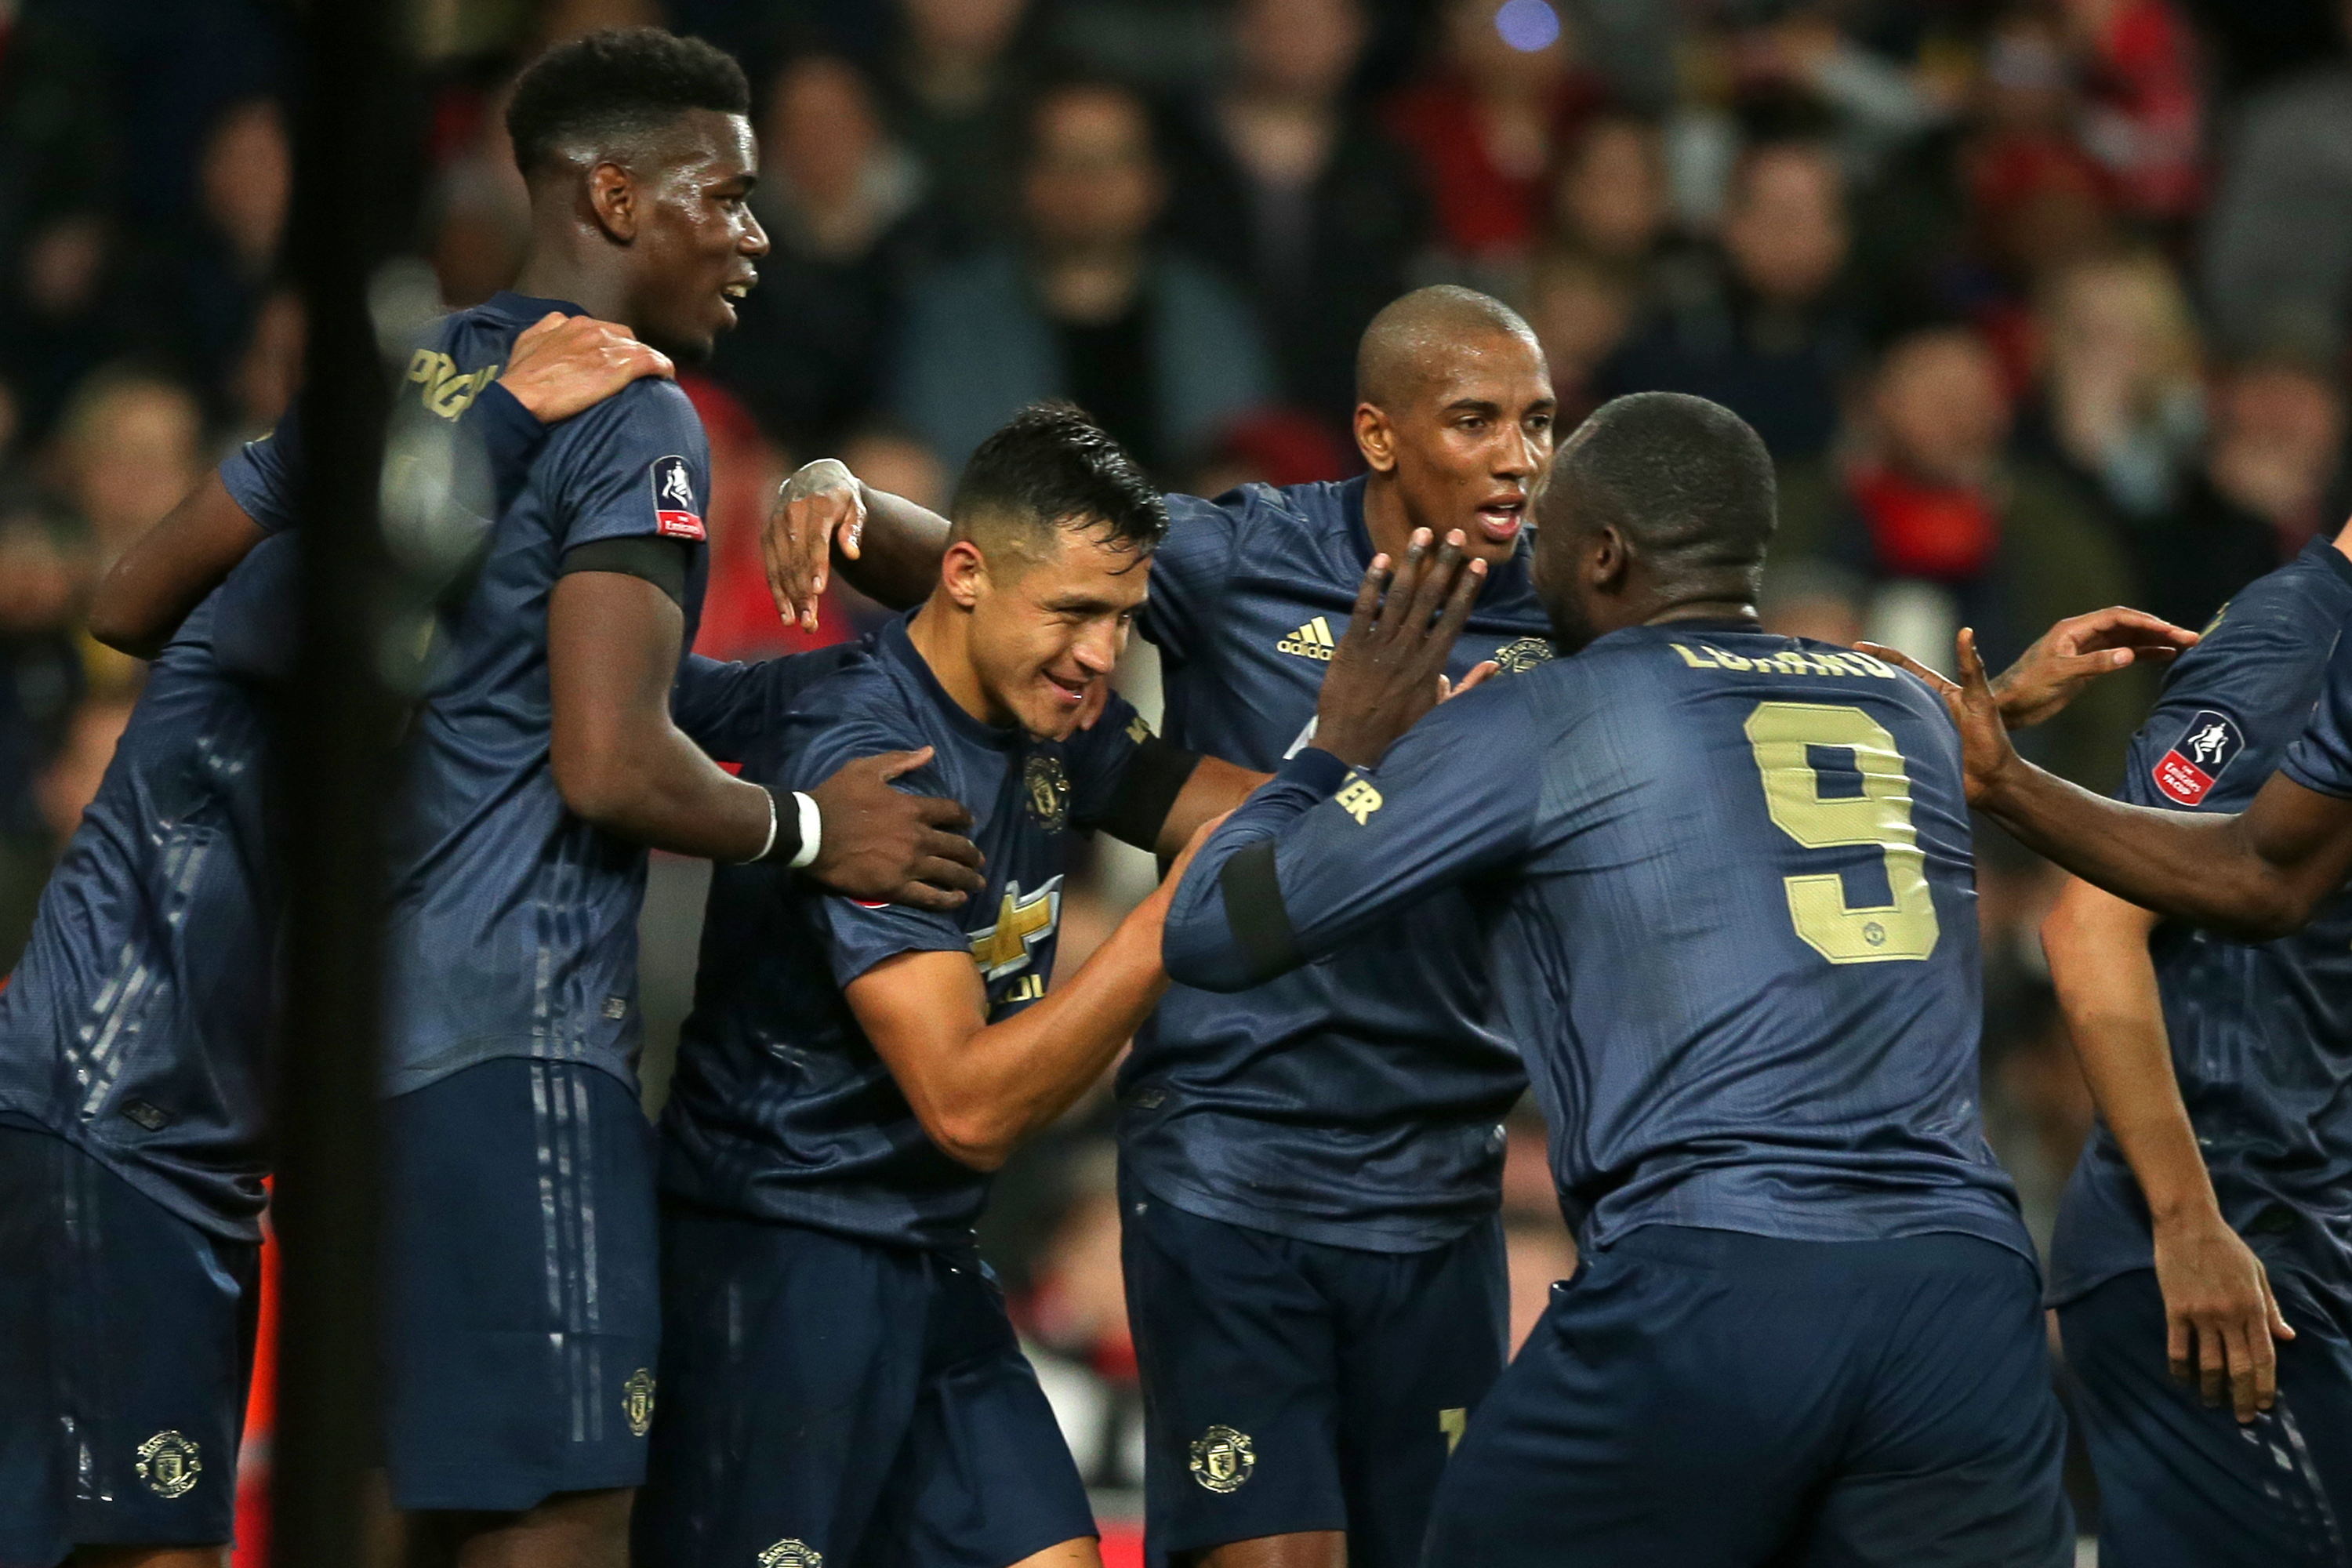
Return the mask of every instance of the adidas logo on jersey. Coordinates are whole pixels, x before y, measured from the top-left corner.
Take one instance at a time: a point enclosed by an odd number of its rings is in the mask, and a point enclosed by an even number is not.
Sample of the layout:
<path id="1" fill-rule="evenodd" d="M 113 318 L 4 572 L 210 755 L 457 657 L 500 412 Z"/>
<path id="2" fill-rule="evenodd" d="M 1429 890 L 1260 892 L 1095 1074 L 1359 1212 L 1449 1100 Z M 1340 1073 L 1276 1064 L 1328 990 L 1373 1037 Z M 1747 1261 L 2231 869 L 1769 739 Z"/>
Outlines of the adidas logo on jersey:
<path id="1" fill-rule="evenodd" d="M 1331 660 L 1335 645 L 1327 616 L 1318 616 L 1276 644 L 1278 652 L 1325 662 Z"/>

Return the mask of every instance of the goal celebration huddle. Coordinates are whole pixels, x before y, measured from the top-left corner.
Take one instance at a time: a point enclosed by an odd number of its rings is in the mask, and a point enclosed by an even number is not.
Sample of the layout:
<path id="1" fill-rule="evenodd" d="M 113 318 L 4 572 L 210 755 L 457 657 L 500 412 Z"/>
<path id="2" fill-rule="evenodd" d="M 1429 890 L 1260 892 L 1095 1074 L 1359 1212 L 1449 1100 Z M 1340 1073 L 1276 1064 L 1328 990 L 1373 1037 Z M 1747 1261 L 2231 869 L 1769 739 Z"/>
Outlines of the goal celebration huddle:
<path id="1" fill-rule="evenodd" d="M 558 44 L 522 72 L 503 113 L 531 212 L 520 275 L 415 342 L 394 426 L 481 475 L 446 502 L 452 551 L 400 742 L 383 871 L 381 1508 L 388 1562 L 536 1568 L 1101 1568 L 1089 1494 L 974 1233 L 998 1169 L 1115 1072 L 1121 1268 L 1143 1401 L 1144 1552 L 1154 1568 L 1763 1568 L 1778 1564 L 2066 1568 L 2077 1548 L 2063 1474 L 2072 1429 L 2097 1474 L 2111 1564 L 2352 1564 L 2352 544 L 2318 537 L 2198 633 L 2120 606 L 2060 620 L 1996 677 L 1964 632 L 1947 676 L 1895 649 L 1768 632 L 1756 605 L 1779 518 L 1775 464 L 1749 421 L 1694 394 L 1620 395 L 1567 428 L 1537 333 L 1500 300 L 1455 284 L 1403 291 L 1374 314 L 1355 353 L 1354 479 L 1169 494 L 1078 405 L 1035 401 L 978 442 L 941 515 L 827 458 L 785 480 L 762 539 L 779 615 L 801 620 L 836 574 L 893 614 L 860 640 L 747 663 L 693 654 L 709 568 L 710 441 L 676 373 L 708 357 L 769 257 L 745 76 L 714 46 L 643 27 Z M 308 447 L 296 417 L 233 452 L 111 569 L 90 624 L 154 668 L 0 1000 L 0 1566 L 223 1563 L 255 1344 L 285 912 L 269 733 L 294 649 Z M 2072 874 L 2043 943 L 2101 1120 L 2042 1258 L 1984 1132 L 1976 823 L 1984 818 Z M 638 921 L 653 849 L 712 863 L 693 998 L 659 1123 L 641 1110 Z M 1531 1093 L 1578 1259 L 1515 1352 L 1501 1219 L 1506 1115 Z M 2135 664 L 2167 677 L 2113 800 L 2022 759 L 2011 739 Z M 1077 964 L 1056 965 L 1066 879 L 1095 834 L 1155 855 L 1159 881 Z M 1132 637 L 1157 649 L 1165 711 L 1151 722 L 1112 683 Z"/>

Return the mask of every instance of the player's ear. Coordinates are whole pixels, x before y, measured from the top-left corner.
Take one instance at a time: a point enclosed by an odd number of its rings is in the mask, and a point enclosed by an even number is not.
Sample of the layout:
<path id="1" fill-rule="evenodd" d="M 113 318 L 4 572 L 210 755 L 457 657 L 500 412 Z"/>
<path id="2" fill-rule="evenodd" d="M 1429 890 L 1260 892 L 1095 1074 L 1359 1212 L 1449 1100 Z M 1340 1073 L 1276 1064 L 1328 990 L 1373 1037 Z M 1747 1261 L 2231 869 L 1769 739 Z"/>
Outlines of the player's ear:
<path id="1" fill-rule="evenodd" d="M 611 240 L 625 245 L 635 241 L 639 223 L 634 180 L 625 169 L 614 163 L 603 162 L 592 168 L 588 176 L 588 202 L 593 220 Z"/>
<path id="2" fill-rule="evenodd" d="M 950 598 L 961 607 L 968 610 L 974 607 L 982 593 L 987 572 L 985 559 L 976 545 L 967 539 L 950 543 L 941 560 L 941 583 Z"/>
<path id="3" fill-rule="evenodd" d="M 1360 452 L 1369 468 L 1383 474 L 1392 471 L 1396 465 L 1394 430 L 1384 410 L 1368 402 L 1359 404 L 1354 414 L 1354 435 Z"/>
<path id="4" fill-rule="evenodd" d="M 1587 563 L 1589 579 L 1594 588 L 1606 593 L 1614 593 L 1622 588 L 1630 571 L 1632 561 L 1630 544 L 1613 524 L 1608 524 L 1596 531 L 1590 545 Z"/>

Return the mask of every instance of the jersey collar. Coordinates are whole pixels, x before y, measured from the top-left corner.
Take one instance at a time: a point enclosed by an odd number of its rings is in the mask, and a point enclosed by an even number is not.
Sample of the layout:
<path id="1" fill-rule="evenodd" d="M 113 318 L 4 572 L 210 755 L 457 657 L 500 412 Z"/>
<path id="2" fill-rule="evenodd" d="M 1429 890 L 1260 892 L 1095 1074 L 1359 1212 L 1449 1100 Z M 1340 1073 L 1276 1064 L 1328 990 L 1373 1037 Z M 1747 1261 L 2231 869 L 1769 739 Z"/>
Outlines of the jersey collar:
<path id="1" fill-rule="evenodd" d="M 587 314 L 584 309 L 570 301 L 525 296 L 508 290 L 499 290 L 482 307 L 526 325 L 535 322 L 551 311 L 569 316 L 580 316 Z"/>
<path id="2" fill-rule="evenodd" d="M 909 611 L 885 624 L 877 638 L 881 655 L 903 667 L 948 724 L 971 742 L 997 750 L 1014 750 L 1024 741 L 1024 733 L 1016 727 L 1001 728 L 985 723 L 970 713 L 947 692 L 919 651 L 913 647 L 908 629 L 916 611 Z"/>

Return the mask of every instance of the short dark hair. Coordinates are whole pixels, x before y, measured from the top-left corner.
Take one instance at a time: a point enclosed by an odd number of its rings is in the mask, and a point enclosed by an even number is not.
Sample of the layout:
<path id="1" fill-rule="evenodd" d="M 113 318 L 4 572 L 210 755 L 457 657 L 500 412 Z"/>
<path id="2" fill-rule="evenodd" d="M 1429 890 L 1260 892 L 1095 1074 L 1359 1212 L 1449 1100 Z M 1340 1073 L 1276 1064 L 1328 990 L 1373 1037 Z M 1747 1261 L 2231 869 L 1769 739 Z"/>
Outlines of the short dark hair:
<path id="1" fill-rule="evenodd" d="M 518 166 L 526 176 L 556 164 L 565 142 L 586 138 L 602 143 L 656 132 L 689 110 L 703 110 L 728 114 L 748 114 L 752 98 L 744 73 L 733 57 L 706 42 L 650 26 L 594 32 L 550 48 L 529 64 L 518 80 L 504 118 Z"/>
<path id="2" fill-rule="evenodd" d="M 1613 527 L 1662 574 L 1679 576 L 1759 568 L 1777 522 L 1776 479 L 1771 459 L 1754 428 L 1734 412 L 1702 397 L 1679 393 L 1646 392 L 1618 397 L 1593 412 L 1560 448 L 1547 478 L 1539 526 Z"/>
<path id="3" fill-rule="evenodd" d="M 1167 507 L 1158 489 L 1120 447 L 1076 405 L 1059 401 L 1032 404 L 984 440 L 972 455 L 958 482 L 950 506 L 954 538 L 1010 547 L 1033 558 L 1047 552 L 1056 529 L 1084 526 L 1110 545 L 1147 555 L 1157 549 L 1170 525 Z"/>

